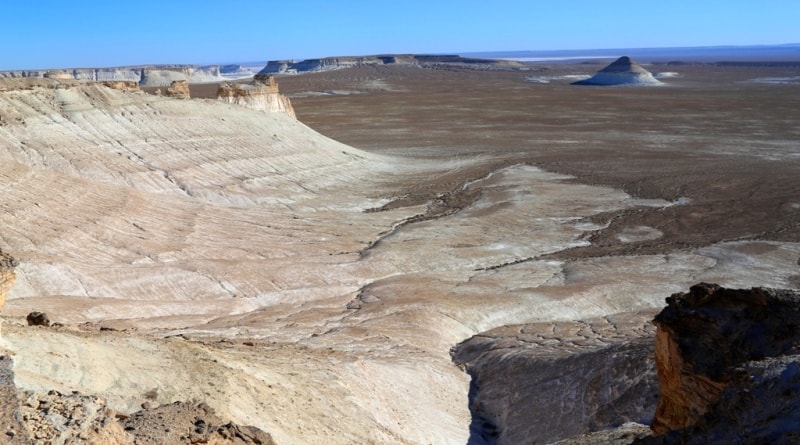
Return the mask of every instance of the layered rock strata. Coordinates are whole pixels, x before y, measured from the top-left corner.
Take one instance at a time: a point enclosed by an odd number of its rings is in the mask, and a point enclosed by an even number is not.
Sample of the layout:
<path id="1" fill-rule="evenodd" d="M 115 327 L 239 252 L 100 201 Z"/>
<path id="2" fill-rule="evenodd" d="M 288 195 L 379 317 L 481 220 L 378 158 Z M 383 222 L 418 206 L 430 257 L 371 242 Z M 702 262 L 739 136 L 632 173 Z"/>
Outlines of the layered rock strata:
<path id="1" fill-rule="evenodd" d="M 682 443 L 796 443 L 800 437 L 800 407 L 797 403 L 797 396 L 800 392 L 800 329 L 800 291 L 762 288 L 728 289 L 712 284 L 700 284 L 692 287 L 688 293 L 675 294 L 667 299 L 668 306 L 656 318 L 656 359 L 660 388 L 660 399 L 651 428 L 660 437 L 647 439 L 641 443 L 673 444 Z"/>
<path id="2" fill-rule="evenodd" d="M 621 425 L 628 422 L 649 423 L 657 398 L 655 366 L 653 360 L 653 340 L 652 311 L 614 315 L 585 321 L 537 323 L 496 328 L 468 339 L 454 348 L 452 354 L 455 362 L 465 367 L 472 378 L 470 394 L 470 409 L 472 413 L 471 438 L 477 443 L 515 444 L 524 443 L 548 443 L 580 434 Z"/>
<path id="3" fill-rule="evenodd" d="M 288 114 L 294 118 L 295 114 L 289 99 L 279 93 L 278 86 L 273 76 L 269 75 L 258 75 L 252 84 L 232 83 L 224 83 L 220 85 L 217 94 L 217 99 L 224 102 L 239 105 L 259 111 L 270 112 L 279 112 Z"/>
<path id="4" fill-rule="evenodd" d="M 588 79 L 578 81 L 573 83 L 575 85 L 596 85 L 600 86 L 623 85 L 631 85 L 646 86 L 661 85 L 662 83 L 658 80 L 648 71 L 627 56 L 623 56 L 599 71 L 595 75 Z"/>

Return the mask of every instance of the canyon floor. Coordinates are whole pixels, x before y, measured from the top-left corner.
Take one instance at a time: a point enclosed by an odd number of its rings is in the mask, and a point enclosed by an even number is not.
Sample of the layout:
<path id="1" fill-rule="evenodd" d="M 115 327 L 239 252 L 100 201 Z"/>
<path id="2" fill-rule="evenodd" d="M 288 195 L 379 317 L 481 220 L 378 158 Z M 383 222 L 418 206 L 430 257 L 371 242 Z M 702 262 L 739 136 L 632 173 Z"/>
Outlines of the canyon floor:
<path id="1" fill-rule="evenodd" d="M 18 259 L 17 280 L 3 309 L 2 349 L 14 359 L 15 383 L 20 389 L 101 395 L 118 412 L 133 412 L 143 403 L 204 402 L 223 418 L 268 431 L 278 444 L 346 443 L 459 444 L 479 442 L 470 437 L 469 376 L 450 359 L 450 348 L 469 337 L 504 325 L 602 319 L 614 314 L 657 312 L 667 296 L 702 280 L 730 287 L 800 287 L 800 99 L 797 67 L 697 65 L 647 66 L 652 72 L 669 72 L 659 87 L 578 87 L 569 82 L 598 70 L 603 64 L 553 64 L 526 71 L 431 70 L 408 67 L 368 67 L 277 78 L 282 92 L 291 98 L 298 120 L 279 113 L 261 113 L 209 99 L 216 86 L 193 86 L 191 101 L 111 90 L 101 86 L 41 81 L 42 86 L 4 87 L 0 94 L 0 206 L 0 248 Z M 26 326 L 24 316 L 33 310 L 46 312 L 56 327 Z"/>

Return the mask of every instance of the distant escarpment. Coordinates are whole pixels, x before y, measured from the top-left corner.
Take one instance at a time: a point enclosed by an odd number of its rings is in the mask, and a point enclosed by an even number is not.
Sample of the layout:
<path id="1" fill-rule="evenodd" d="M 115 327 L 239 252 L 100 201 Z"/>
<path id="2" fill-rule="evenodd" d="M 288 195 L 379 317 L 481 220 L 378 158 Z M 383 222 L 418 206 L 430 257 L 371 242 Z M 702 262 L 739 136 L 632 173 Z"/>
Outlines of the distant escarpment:
<path id="1" fill-rule="evenodd" d="M 426 68 L 438 68 L 457 67 L 486 70 L 519 70 L 528 69 L 528 66 L 520 62 L 500 60 L 469 58 L 453 55 L 419 55 L 408 54 L 404 55 L 383 55 L 340 57 L 331 57 L 315 59 L 308 59 L 300 61 L 286 60 L 269 61 L 265 68 L 260 71 L 259 75 L 272 74 L 293 74 L 334 70 L 362 66 L 395 65 L 402 65 Z"/>
<path id="2" fill-rule="evenodd" d="M 453 360 L 464 367 L 472 378 L 469 400 L 472 415 L 471 436 L 475 443 L 504 444 L 547 443 L 589 432 L 619 426 L 629 422 L 648 424 L 656 405 L 657 389 L 653 350 L 652 312 L 636 312 L 574 322 L 547 322 L 501 327 L 475 336 L 452 348 Z"/>
<path id="3" fill-rule="evenodd" d="M 289 99 L 279 93 L 278 85 L 272 75 L 258 75 L 253 82 L 249 84 L 239 83 L 222 83 L 217 92 L 217 99 L 224 102 L 239 105 L 259 111 L 270 112 L 280 112 L 288 114 L 294 118 L 295 114 Z"/>
<path id="4" fill-rule="evenodd" d="M 644 444 L 661 444 L 800 443 L 800 406 L 797 402 L 800 394 L 800 291 L 762 288 L 743 289 L 727 289 L 711 284 L 700 284 L 692 287 L 688 293 L 675 294 L 667 299 L 668 305 L 656 318 L 656 359 L 660 389 L 660 399 L 651 428 L 656 436 L 637 442 Z"/>
<path id="5" fill-rule="evenodd" d="M 575 85 L 589 85 L 604 86 L 623 85 L 648 86 L 661 85 L 662 83 L 658 80 L 648 71 L 627 56 L 623 56 L 604 68 L 588 79 L 578 81 L 573 83 Z"/>
<path id="6" fill-rule="evenodd" d="M 12 256 L 0 250 L 0 310 L 4 306 L 8 292 L 15 282 L 16 278 L 14 270 L 18 263 Z"/>
<path id="7" fill-rule="evenodd" d="M 204 66 L 190 65 L 152 65 L 148 66 L 140 66 L 105 68 L 90 68 L 68 69 L 0 71 L 0 78 L 47 78 L 61 80 L 72 80 L 106 82 L 128 81 L 137 82 L 143 87 L 169 87 L 173 81 L 183 80 L 191 84 L 223 81 L 233 77 L 243 77 L 252 76 L 252 71 L 239 65 L 222 67 L 215 65 Z"/>

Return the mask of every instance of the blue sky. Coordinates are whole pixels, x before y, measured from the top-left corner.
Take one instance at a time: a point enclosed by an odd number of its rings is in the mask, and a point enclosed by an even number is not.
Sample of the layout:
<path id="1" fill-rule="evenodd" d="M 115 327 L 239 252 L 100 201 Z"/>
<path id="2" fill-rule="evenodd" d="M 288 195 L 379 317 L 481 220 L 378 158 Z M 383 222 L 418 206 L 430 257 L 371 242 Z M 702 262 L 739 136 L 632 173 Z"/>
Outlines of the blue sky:
<path id="1" fill-rule="evenodd" d="M 0 70 L 111 66 L 165 63 L 222 63 L 385 53 L 453 53 L 508 50 L 541 50 L 767 44 L 800 43 L 800 0 L 671 0 L 553 0 L 441 1 L 433 0 L 377 1 L 314 1 L 292 0 L 279 2 L 226 0 L 162 1 L 15 1 L 4 2 L 0 21 L 5 40 L 0 47 Z"/>

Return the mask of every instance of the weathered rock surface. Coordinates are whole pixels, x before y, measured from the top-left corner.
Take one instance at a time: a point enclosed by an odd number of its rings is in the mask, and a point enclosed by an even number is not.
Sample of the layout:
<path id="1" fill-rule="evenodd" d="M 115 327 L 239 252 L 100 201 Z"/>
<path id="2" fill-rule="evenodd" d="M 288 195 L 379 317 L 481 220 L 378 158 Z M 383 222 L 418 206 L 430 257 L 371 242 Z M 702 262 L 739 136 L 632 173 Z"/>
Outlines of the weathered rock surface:
<path id="1" fill-rule="evenodd" d="M 657 394 L 653 352 L 653 336 L 655 328 L 651 325 L 652 311 L 620 314 L 585 321 L 541 323 L 500 327 L 470 338 L 453 349 L 453 360 L 464 366 L 471 376 L 470 407 L 473 417 L 471 436 L 475 443 L 505 444 L 548 443 L 581 434 L 622 425 L 629 422 L 648 423 L 655 407 Z"/>
<path id="2" fill-rule="evenodd" d="M 217 94 L 217 99 L 224 102 L 235 104 L 260 111 L 269 112 L 279 112 L 288 114 L 294 118 L 295 114 L 289 99 L 279 93 L 278 86 L 273 76 L 269 75 L 258 75 L 252 84 L 232 83 L 222 83 L 219 87 Z"/>
<path id="3" fill-rule="evenodd" d="M 367 65 L 405 65 L 426 68 L 436 68 L 452 66 L 475 69 L 530 69 L 527 65 L 519 62 L 500 60 L 469 58 L 453 55 L 425 55 L 404 54 L 400 55 L 380 55 L 353 57 L 331 57 L 298 61 L 281 60 L 271 61 L 257 74 L 292 74 L 310 72 L 327 71 Z"/>
<path id="4" fill-rule="evenodd" d="M 17 260 L 7 253 L 0 250 L 0 311 L 5 303 L 8 292 L 15 283 L 16 277 L 14 269 L 18 264 Z"/>
<path id="5" fill-rule="evenodd" d="M 614 85 L 633 85 L 646 86 L 661 85 L 662 83 L 658 80 L 648 71 L 627 56 L 623 56 L 604 68 L 588 79 L 578 81 L 573 83 L 575 85 L 603 85 L 607 86 Z"/>
<path id="6" fill-rule="evenodd" d="M 739 443 L 796 443 L 800 436 L 800 406 L 796 403 L 800 390 L 800 357 L 797 352 L 800 341 L 800 292 L 765 288 L 729 289 L 710 284 L 700 284 L 692 287 L 688 293 L 675 294 L 667 299 L 668 305 L 657 317 L 656 356 L 660 386 L 660 399 L 652 427 L 655 434 L 666 434 L 641 442 L 662 444 Z"/>
<path id="7" fill-rule="evenodd" d="M 190 91 L 186 80 L 176 80 L 172 81 L 169 87 L 166 91 L 166 96 L 178 99 L 190 99 Z"/>

